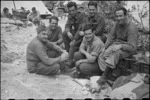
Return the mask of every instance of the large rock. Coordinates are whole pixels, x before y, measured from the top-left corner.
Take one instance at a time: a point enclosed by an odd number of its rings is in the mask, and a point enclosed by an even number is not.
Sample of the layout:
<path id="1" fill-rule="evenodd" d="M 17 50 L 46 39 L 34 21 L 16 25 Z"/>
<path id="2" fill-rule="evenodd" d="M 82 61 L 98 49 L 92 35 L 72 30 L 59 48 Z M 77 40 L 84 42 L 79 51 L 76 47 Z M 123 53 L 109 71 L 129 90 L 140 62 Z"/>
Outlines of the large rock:
<path id="1" fill-rule="evenodd" d="M 90 89 L 92 92 L 97 91 L 98 92 L 101 86 L 97 83 L 97 80 L 101 77 L 99 76 L 94 76 L 90 78 Z"/>

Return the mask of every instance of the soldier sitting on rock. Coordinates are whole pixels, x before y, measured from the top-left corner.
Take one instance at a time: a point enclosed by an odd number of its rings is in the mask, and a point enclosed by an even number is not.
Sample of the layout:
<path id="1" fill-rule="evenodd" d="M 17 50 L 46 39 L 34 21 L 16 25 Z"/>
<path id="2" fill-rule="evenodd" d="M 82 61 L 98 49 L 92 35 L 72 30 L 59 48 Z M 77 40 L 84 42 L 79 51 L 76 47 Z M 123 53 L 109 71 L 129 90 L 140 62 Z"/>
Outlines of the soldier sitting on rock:
<path id="1" fill-rule="evenodd" d="M 108 77 L 111 73 L 114 68 L 116 68 L 117 63 L 118 65 L 119 60 L 130 56 L 135 54 L 137 51 L 137 42 L 138 30 L 136 26 L 128 17 L 127 10 L 123 7 L 119 7 L 121 8 L 117 8 L 114 13 L 116 18 L 116 22 L 110 33 L 106 42 L 103 49 L 102 48 L 102 52 L 99 56 L 99 60 L 98 60 L 100 67 L 101 70 L 104 71 L 103 75 L 101 77 L 97 82 L 101 85 L 103 85 L 108 79 Z M 105 64 L 102 65 L 103 61 L 103 59 Z"/>

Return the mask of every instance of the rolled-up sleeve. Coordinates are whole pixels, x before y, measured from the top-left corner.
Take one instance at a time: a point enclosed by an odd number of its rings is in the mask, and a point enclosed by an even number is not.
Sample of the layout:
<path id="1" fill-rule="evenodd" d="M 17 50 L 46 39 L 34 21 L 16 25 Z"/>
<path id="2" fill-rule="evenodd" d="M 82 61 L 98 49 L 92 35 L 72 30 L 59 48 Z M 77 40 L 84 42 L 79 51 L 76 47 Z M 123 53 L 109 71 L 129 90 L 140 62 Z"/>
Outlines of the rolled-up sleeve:
<path id="1" fill-rule="evenodd" d="M 98 43 L 94 44 L 93 49 L 91 53 L 91 55 L 96 56 L 97 57 L 100 53 L 104 45 L 102 42 L 100 43 Z"/>

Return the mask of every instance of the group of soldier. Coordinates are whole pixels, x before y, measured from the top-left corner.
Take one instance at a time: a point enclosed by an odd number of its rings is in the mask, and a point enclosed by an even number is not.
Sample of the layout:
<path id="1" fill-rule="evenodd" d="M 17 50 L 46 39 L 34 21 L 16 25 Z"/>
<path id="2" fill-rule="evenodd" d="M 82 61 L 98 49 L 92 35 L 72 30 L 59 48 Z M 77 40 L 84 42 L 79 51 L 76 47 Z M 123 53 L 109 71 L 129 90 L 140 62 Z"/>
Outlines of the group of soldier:
<path id="1" fill-rule="evenodd" d="M 101 76 L 97 83 L 101 85 L 105 84 L 109 78 L 108 75 L 110 75 L 112 71 L 116 66 L 118 64 L 119 60 L 135 54 L 137 50 L 136 44 L 137 42 L 137 38 L 138 30 L 136 26 L 128 16 L 127 10 L 123 7 L 119 7 L 115 10 L 114 14 L 116 19 L 116 23 L 113 26 L 107 38 L 104 34 L 105 25 L 105 19 L 97 11 L 98 7 L 96 2 L 89 1 L 88 6 L 88 15 L 83 12 L 78 12 L 77 4 L 74 2 L 69 2 L 67 5 L 69 15 L 66 23 L 64 32 L 63 33 L 61 27 L 57 25 L 59 20 L 57 16 L 52 16 L 49 20 L 49 25 L 47 28 L 44 24 L 40 24 L 37 28 L 37 36 L 28 44 L 26 54 L 27 66 L 29 73 L 35 73 L 41 75 L 54 75 L 67 72 L 75 69 L 71 76 L 74 78 L 88 78 L 92 76 L 97 75 Z M 62 47 L 63 43 L 65 48 Z M 34 11 L 36 9 L 31 9 Z"/>

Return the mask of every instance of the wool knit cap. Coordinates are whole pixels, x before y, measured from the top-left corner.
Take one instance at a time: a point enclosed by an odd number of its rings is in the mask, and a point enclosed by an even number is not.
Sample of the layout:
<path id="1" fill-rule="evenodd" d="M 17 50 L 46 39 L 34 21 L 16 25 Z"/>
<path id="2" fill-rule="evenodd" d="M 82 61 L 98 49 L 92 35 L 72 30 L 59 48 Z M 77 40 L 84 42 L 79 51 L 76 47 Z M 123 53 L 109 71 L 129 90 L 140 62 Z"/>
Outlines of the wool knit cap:
<path id="1" fill-rule="evenodd" d="M 39 33 L 43 31 L 46 31 L 46 26 L 45 25 L 42 25 L 38 26 L 36 30 L 37 30 L 37 33 Z"/>

